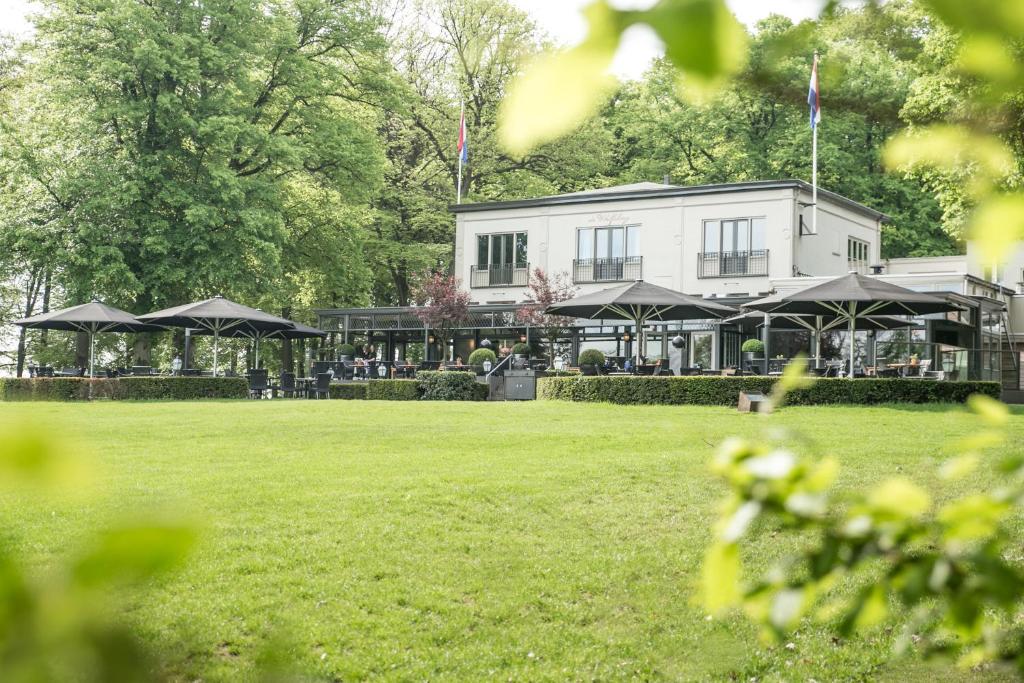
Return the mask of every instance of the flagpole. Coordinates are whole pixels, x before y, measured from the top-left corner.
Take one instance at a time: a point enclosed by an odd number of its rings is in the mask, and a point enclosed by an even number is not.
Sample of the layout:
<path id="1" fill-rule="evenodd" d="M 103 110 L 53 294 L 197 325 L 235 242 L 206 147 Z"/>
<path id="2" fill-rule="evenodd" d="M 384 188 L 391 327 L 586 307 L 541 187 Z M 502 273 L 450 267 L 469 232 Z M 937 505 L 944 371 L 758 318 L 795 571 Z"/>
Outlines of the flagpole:
<path id="1" fill-rule="evenodd" d="M 817 200 L 818 191 L 817 182 L 817 151 L 818 125 L 820 122 L 820 118 L 816 110 L 814 124 L 812 130 L 812 226 L 811 233 L 817 235 L 817 217 L 818 213 Z M 814 57 L 814 68 L 817 77 L 818 54 L 815 50 Z M 816 77 L 815 80 L 816 94 L 819 87 L 820 89 L 820 83 Z M 816 95 L 820 98 L 820 94 Z"/>
<path id="2" fill-rule="evenodd" d="M 457 150 L 458 154 L 458 169 L 457 192 L 457 204 L 461 204 L 462 177 L 463 155 L 462 149 L 461 148 Z M 460 137 L 464 136 L 464 117 L 465 113 L 464 100 L 463 100 L 460 107 Z M 461 144 L 465 145 L 465 140 L 463 140 Z"/>

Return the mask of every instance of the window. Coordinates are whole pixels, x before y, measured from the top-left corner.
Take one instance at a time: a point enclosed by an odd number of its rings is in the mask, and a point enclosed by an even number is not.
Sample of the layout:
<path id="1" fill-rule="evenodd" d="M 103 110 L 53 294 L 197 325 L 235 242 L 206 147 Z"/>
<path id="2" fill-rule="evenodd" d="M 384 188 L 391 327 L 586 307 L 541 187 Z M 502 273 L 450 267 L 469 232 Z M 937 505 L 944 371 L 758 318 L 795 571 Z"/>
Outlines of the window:
<path id="1" fill-rule="evenodd" d="M 766 218 L 762 217 L 748 218 L 713 220 L 705 221 L 703 225 L 703 234 L 702 249 L 703 253 L 708 254 L 752 252 L 766 249 Z"/>
<path id="2" fill-rule="evenodd" d="M 869 244 L 862 240 L 850 237 L 848 239 L 847 252 L 848 264 L 849 270 L 861 273 L 866 272 L 870 257 L 869 252 Z"/>
<path id="3" fill-rule="evenodd" d="M 586 228 L 579 228 L 577 232 L 577 245 L 573 276 L 575 282 L 618 281 L 640 278 L 642 274 L 639 235 L 639 225 Z"/>
<path id="4" fill-rule="evenodd" d="M 505 285 L 525 286 L 528 279 L 528 234 L 524 232 L 483 234 L 477 235 L 477 265 L 473 270 L 471 287 L 483 287 Z"/>

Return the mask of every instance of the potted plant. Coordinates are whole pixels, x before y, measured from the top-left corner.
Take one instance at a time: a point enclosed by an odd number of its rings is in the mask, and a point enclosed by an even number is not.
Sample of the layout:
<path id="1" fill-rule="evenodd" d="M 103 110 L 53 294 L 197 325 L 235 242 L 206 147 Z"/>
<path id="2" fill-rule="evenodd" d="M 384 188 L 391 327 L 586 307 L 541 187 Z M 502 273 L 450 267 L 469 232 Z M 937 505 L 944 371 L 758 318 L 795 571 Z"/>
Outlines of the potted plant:
<path id="1" fill-rule="evenodd" d="M 473 368 L 477 375 L 482 375 L 486 373 L 487 369 L 485 362 L 489 363 L 493 369 L 496 359 L 496 355 L 490 348 L 478 348 L 471 353 L 468 358 L 468 364 Z"/>
<path id="2" fill-rule="evenodd" d="M 603 366 L 605 359 L 604 353 L 596 349 L 586 349 L 579 354 L 579 363 L 582 375 L 596 375 L 600 374 L 600 368 Z"/>
<path id="3" fill-rule="evenodd" d="M 355 352 L 355 348 L 352 344 L 342 343 L 338 348 L 338 350 L 341 360 L 352 360 L 354 356 Z"/>
<path id="4" fill-rule="evenodd" d="M 741 349 L 743 356 L 743 360 L 749 362 L 753 361 L 764 353 L 764 344 L 760 339 L 752 338 L 747 340 L 742 344 Z"/>

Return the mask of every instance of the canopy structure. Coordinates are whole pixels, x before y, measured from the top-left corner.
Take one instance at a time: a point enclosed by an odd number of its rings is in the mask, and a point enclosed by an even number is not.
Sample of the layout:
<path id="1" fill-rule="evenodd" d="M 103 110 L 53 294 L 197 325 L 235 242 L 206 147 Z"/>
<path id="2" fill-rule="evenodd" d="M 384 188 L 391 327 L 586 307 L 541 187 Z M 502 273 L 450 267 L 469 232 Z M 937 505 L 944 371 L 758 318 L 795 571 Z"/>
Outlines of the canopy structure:
<path id="1" fill-rule="evenodd" d="M 218 372 L 219 338 L 235 331 L 248 329 L 254 334 L 290 330 L 294 330 L 296 326 L 293 322 L 229 300 L 220 295 L 209 299 L 162 310 L 138 316 L 139 320 L 151 323 L 175 327 L 194 328 L 209 331 L 214 337 L 214 375 Z"/>
<path id="2" fill-rule="evenodd" d="M 251 339 L 255 345 L 256 367 L 259 368 L 259 345 L 261 340 L 268 339 L 298 339 L 303 338 L 326 337 L 327 332 L 315 328 L 291 321 L 294 327 L 290 329 L 266 330 L 257 330 L 246 325 L 231 327 L 219 336 L 223 337 Z M 204 328 L 197 328 L 194 333 L 200 335 L 213 335 L 214 331 Z"/>
<path id="3" fill-rule="evenodd" d="M 632 283 L 610 288 L 547 306 L 546 313 L 582 318 L 599 319 L 620 319 L 635 321 L 638 337 L 646 321 L 672 321 L 696 319 L 725 318 L 737 314 L 736 309 L 705 299 L 688 295 L 638 280 Z M 635 363 L 639 367 L 641 346 L 637 342 Z"/>
<path id="4" fill-rule="evenodd" d="M 788 330 L 806 330 L 818 334 L 847 324 L 846 319 L 834 316 L 822 316 L 778 314 L 767 314 L 771 317 L 770 326 L 774 328 Z M 915 326 L 915 322 L 905 317 L 887 316 L 867 316 L 856 318 L 856 331 L 879 331 L 909 328 Z M 764 324 L 765 314 L 751 311 L 727 319 L 723 322 L 752 322 L 759 326 Z"/>
<path id="5" fill-rule="evenodd" d="M 850 274 L 788 294 L 778 294 L 745 304 L 742 308 L 775 315 L 780 314 L 816 316 L 832 316 L 847 325 L 850 339 L 850 378 L 854 377 L 855 353 L 854 333 L 860 318 L 895 315 L 915 316 L 959 310 L 959 307 L 938 296 L 915 291 L 872 277 L 855 273 Z"/>
<path id="6" fill-rule="evenodd" d="M 94 298 L 91 302 L 14 321 L 14 324 L 31 329 L 45 329 L 84 332 L 88 334 L 90 351 L 89 364 L 89 378 L 94 377 L 95 341 L 96 334 L 107 332 L 140 332 L 163 331 L 163 327 L 157 325 L 140 322 L 135 316 L 122 310 L 105 305 Z"/>

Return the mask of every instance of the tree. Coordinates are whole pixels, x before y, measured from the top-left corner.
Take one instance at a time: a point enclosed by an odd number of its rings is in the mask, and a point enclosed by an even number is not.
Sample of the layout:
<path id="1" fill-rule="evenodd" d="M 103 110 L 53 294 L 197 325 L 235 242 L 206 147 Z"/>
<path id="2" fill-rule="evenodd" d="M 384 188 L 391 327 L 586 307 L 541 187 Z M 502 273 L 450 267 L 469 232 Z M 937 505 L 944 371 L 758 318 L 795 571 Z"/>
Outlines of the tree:
<path id="1" fill-rule="evenodd" d="M 56 290 L 71 304 L 95 294 L 136 312 L 217 293 L 253 300 L 263 295 L 290 296 L 294 290 L 272 289 L 292 262 L 284 252 L 297 214 L 311 211 L 308 201 L 329 201 L 334 210 L 366 203 L 381 180 L 381 161 L 365 104 L 382 86 L 383 43 L 368 4 L 328 0 L 183 3 L 173 0 L 54 0 L 38 25 L 17 99 L 17 116 L 4 122 L 0 150 L 28 185 L 20 194 L 25 231 L 54 233 L 63 248 L 54 252 Z M 146 339 L 141 337 L 138 352 L 146 356 Z"/>
<path id="2" fill-rule="evenodd" d="M 578 289 L 572 285 L 568 273 L 563 272 L 549 276 L 543 269 L 537 267 L 530 274 L 528 285 L 529 290 L 528 303 L 519 308 L 516 315 L 520 320 L 539 330 L 548 343 L 548 362 L 553 366 L 556 353 L 556 341 L 562 338 L 575 321 L 572 317 L 545 313 L 546 309 L 553 304 L 571 299 Z"/>
<path id="3" fill-rule="evenodd" d="M 425 276 L 416 289 L 415 298 L 417 307 L 412 311 L 427 327 L 438 335 L 445 356 L 447 345 L 452 330 L 467 320 L 469 315 L 470 294 L 462 289 L 458 278 L 436 272 Z"/>

